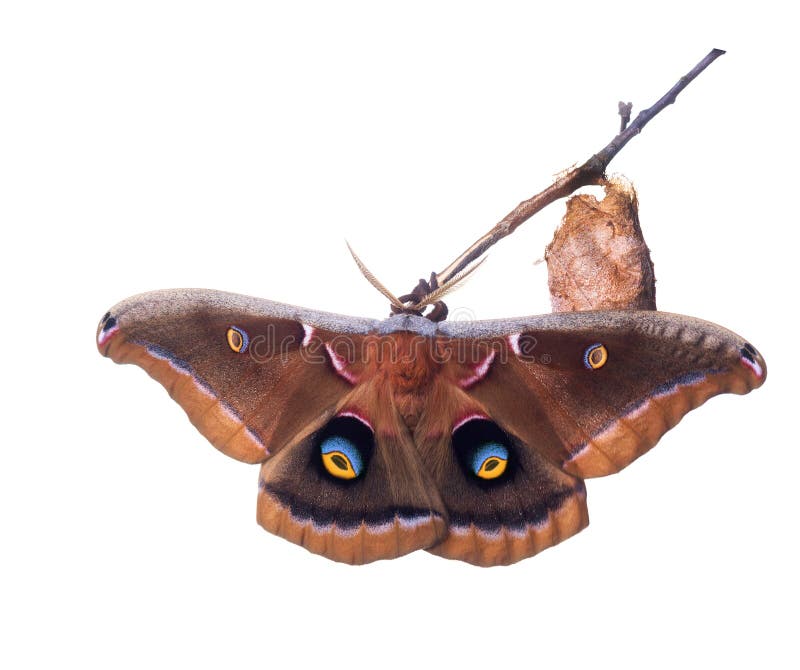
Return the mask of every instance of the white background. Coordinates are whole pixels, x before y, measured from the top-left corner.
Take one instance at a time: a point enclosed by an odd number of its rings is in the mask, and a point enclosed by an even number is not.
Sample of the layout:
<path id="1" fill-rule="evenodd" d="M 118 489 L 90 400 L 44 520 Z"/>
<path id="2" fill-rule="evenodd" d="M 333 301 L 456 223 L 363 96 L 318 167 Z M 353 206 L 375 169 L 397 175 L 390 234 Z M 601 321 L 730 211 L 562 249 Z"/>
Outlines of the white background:
<path id="1" fill-rule="evenodd" d="M 0 205 L 2 236 L 4 426 L 0 486 L 3 549 L 0 555 L 0 665 L 10 668 L 273 667 L 643 667 L 796 667 L 797 601 L 797 332 L 791 315 L 796 305 L 798 220 L 795 193 L 798 61 L 793 19 L 776 3 L 662 3 L 649 7 L 613 2 L 528 4 L 165 2 L 4 3 L 0 16 Z M 771 372 L 764 388 L 746 397 L 720 396 L 687 418 L 649 454 L 617 476 L 588 482 L 591 527 L 565 543 L 509 568 L 480 569 L 425 554 L 358 568 L 334 564 L 262 531 L 255 522 L 257 468 L 228 459 L 208 445 L 159 386 L 137 367 L 117 367 L 96 354 L 96 321 L 117 300 L 149 289 L 186 286 L 224 289 L 347 314 L 383 317 L 387 302 L 362 279 L 344 247 L 346 238 L 388 287 L 402 293 L 431 270 L 439 270 L 512 207 L 549 184 L 553 175 L 599 150 L 616 132 L 618 99 L 634 101 L 634 112 L 654 101 L 714 46 L 729 50 L 614 160 L 610 171 L 624 173 L 638 186 L 642 221 L 657 269 L 659 308 L 712 319 L 748 337 L 765 355 Z M 480 319 L 549 311 L 545 265 L 535 265 L 564 210 L 558 202 L 493 249 L 484 268 L 448 302 Z"/>

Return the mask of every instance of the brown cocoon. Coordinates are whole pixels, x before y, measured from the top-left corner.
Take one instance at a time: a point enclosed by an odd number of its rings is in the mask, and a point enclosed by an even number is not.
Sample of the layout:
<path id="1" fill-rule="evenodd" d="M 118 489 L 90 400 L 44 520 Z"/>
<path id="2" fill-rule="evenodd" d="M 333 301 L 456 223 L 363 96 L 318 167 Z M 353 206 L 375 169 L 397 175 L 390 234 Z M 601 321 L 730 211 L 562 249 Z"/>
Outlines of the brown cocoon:
<path id="1" fill-rule="evenodd" d="M 605 181 L 605 198 L 600 202 L 592 195 L 577 195 L 568 200 L 566 214 L 545 253 L 553 312 L 592 310 L 635 309 L 656 310 L 654 271 L 648 248 L 643 237 L 638 217 L 638 203 L 634 187 L 625 180 Z"/>

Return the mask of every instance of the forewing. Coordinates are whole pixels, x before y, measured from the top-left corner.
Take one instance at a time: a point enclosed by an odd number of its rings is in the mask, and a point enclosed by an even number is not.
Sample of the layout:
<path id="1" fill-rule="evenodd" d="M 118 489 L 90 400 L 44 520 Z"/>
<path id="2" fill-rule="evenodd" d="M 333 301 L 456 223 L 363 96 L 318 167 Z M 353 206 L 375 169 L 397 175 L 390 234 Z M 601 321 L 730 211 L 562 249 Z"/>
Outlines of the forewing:
<path id="1" fill-rule="evenodd" d="M 136 363 L 163 385 L 202 434 L 225 454 L 247 462 L 260 462 L 285 446 L 333 407 L 353 386 L 336 371 L 324 342 L 346 331 L 351 342 L 358 342 L 372 326 L 372 322 L 316 312 L 239 295 L 203 290 L 177 290 L 146 293 L 119 303 L 104 316 L 97 330 L 98 350 L 118 363 Z"/>
<path id="2" fill-rule="evenodd" d="M 481 336 L 499 351 L 486 375 L 467 390 L 505 428 L 561 466 L 567 472 L 584 478 L 615 473 L 654 446 L 663 434 L 678 423 L 685 414 L 716 394 L 728 392 L 742 394 L 760 386 L 766 378 L 766 365 L 758 352 L 740 336 L 712 323 L 678 315 L 656 312 L 582 312 L 555 314 L 535 319 L 483 324 Z"/>

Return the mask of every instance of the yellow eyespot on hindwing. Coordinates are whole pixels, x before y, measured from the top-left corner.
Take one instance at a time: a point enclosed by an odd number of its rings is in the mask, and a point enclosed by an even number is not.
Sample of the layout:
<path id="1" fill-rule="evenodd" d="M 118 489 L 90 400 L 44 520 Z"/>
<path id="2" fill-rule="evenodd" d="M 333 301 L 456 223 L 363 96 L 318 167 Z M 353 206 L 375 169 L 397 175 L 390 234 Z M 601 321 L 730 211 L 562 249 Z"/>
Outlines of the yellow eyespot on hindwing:
<path id="1" fill-rule="evenodd" d="M 512 448 L 510 438 L 497 424 L 485 417 L 476 416 L 457 425 L 453 432 L 452 439 L 452 446 L 461 465 L 467 475 L 476 477 L 481 480 L 498 480 L 505 475 L 509 474 Z"/>
<path id="2" fill-rule="evenodd" d="M 594 370 L 598 369 L 604 366 L 608 359 L 608 352 L 605 346 L 599 343 L 589 346 L 584 353 L 584 364 L 586 368 Z"/>
<path id="3" fill-rule="evenodd" d="M 232 351 L 239 353 L 244 353 L 247 349 L 249 342 L 249 338 L 246 332 L 242 329 L 238 328 L 235 325 L 228 328 L 226 336 L 227 342 Z"/>
<path id="4" fill-rule="evenodd" d="M 484 479 L 495 479 L 501 476 L 506 470 L 508 462 L 508 451 L 502 444 L 496 443 L 490 443 L 481 446 L 476 451 L 473 458 L 473 470 L 477 477 Z"/>
<path id="5" fill-rule="evenodd" d="M 317 437 L 322 464 L 326 472 L 337 479 L 350 480 L 356 479 L 364 473 L 369 457 L 374 446 L 374 438 L 371 428 L 361 420 L 352 416 L 338 416 L 331 420 Z"/>
<path id="6" fill-rule="evenodd" d="M 330 475 L 342 479 L 354 479 L 359 475 L 363 468 L 360 457 L 352 444 L 340 437 L 333 437 L 325 441 L 321 446 L 323 464 L 326 470 Z M 336 447 L 342 447 L 338 450 Z"/>

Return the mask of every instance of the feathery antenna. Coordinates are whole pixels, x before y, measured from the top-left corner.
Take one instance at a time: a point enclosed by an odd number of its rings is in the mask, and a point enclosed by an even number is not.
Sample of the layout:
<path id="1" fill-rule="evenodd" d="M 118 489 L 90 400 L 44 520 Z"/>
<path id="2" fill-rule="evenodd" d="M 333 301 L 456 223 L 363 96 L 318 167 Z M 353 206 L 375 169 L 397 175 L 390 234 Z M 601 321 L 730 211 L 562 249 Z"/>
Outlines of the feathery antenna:
<path id="1" fill-rule="evenodd" d="M 390 301 L 394 312 L 420 314 L 428 306 L 435 305 L 434 311 L 429 316 L 435 320 L 446 318 L 447 311 L 446 306 L 440 302 L 441 298 L 462 284 L 484 261 L 485 257 L 465 268 L 439 287 L 435 282 L 435 275 L 432 275 L 431 283 L 422 281 L 417 289 L 413 293 L 403 296 L 402 300 L 389 291 L 366 266 L 354 251 L 348 242 L 346 242 L 349 251 L 360 271 L 370 284 Z"/>
<path id="2" fill-rule="evenodd" d="M 406 306 L 386 288 L 365 265 L 360 259 L 349 244 L 349 242 L 346 242 L 349 251 L 362 274 L 377 290 L 389 300 L 391 304 L 399 309 L 404 310 Z"/>

